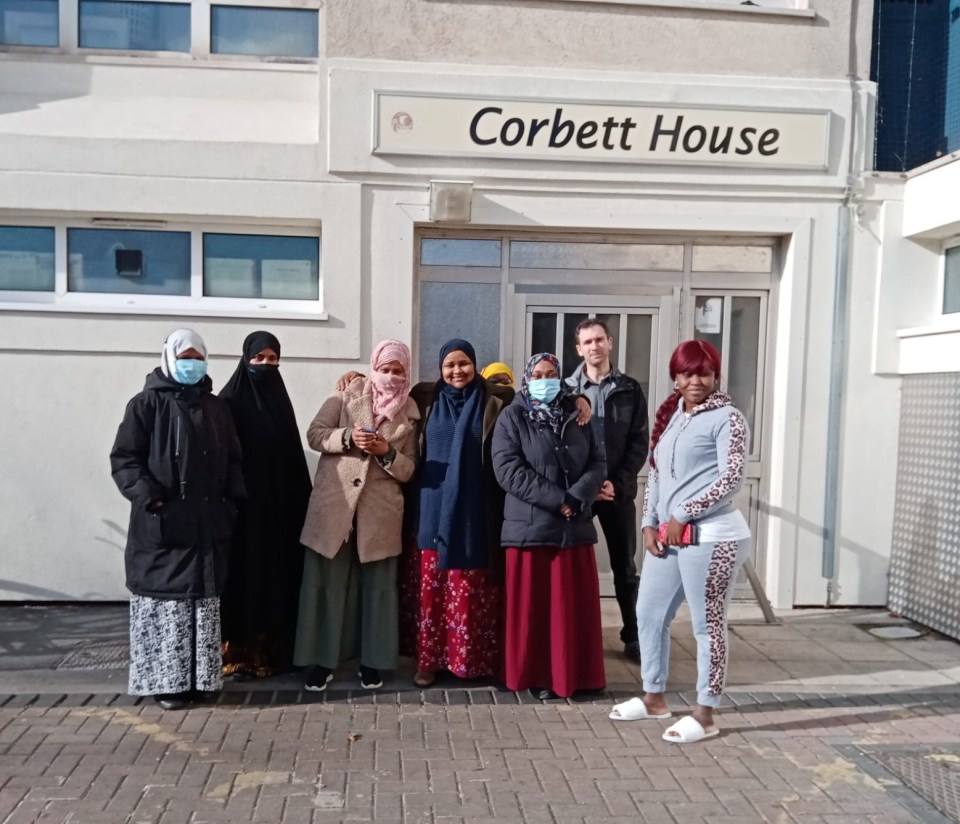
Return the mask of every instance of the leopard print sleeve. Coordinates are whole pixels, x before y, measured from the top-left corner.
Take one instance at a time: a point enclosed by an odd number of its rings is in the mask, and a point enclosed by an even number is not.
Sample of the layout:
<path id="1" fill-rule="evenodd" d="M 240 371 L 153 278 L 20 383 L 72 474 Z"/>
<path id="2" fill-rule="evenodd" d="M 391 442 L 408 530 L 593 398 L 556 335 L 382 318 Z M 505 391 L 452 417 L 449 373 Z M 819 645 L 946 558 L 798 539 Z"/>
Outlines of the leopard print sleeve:
<path id="1" fill-rule="evenodd" d="M 653 467 L 649 471 L 645 485 L 642 510 L 642 527 L 657 527 L 659 523 L 656 506 L 659 495 L 659 472 L 657 468 Z"/>
<path id="2" fill-rule="evenodd" d="M 702 517 L 712 510 L 728 502 L 741 488 L 745 469 L 748 428 L 744 417 L 737 409 L 731 409 L 727 418 L 718 435 L 717 442 L 717 456 L 720 473 L 716 481 L 705 491 L 693 499 L 683 502 L 677 507 L 680 512 L 673 513 L 677 520 L 684 523 Z"/>

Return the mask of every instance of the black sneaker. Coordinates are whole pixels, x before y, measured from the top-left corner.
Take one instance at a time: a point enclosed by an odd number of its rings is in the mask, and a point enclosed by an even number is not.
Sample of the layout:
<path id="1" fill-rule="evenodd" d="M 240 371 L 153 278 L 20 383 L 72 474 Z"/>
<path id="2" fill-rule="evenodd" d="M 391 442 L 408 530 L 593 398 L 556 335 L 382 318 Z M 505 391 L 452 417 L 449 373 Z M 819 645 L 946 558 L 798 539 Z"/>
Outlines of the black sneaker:
<path id="1" fill-rule="evenodd" d="M 380 688 L 384 685 L 379 672 L 377 669 L 361 665 L 358 673 L 361 687 L 366 690 L 372 690 Z"/>
<path id="2" fill-rule="evenodd" d="M 194 690 L 191 695 L 193 701 L 200 704 L 215 704 L 218 700 L 221 694 L 220 690 L 211 691 L 199 690 Z"/>
<path id="3" fill-rule="evenodd" d="M 551 690 L 547 688 L 535 687 L 531 687 L 528 691 L 531 696 L 539 700 L 544 701 L 557 698 L 557 695 Z"/>
<path id="4" fill-rule="evenodd" d="M 641 662 L 640 646 L 638 641 L 630 641 L 625 644 L 624 649 L 624 654 L 627 659 L 639 665 Z"/>
<path id="5" fill-rule="evenodd" d="M 309 691 L 320 692 L 326 690 L 328 684 L 333 678 L 333 673 L 331 669 L 321 666 L 314 666 L 309 669 L 305 681 L 304 688 Z"/>

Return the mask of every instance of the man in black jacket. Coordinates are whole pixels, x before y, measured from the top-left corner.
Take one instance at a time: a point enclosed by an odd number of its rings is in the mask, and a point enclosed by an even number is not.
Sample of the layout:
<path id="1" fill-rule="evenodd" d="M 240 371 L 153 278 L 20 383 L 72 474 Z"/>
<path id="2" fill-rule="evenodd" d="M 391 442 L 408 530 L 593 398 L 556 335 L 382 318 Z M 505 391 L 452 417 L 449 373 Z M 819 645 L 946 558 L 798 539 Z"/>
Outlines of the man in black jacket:
<path id="1" fill-rule="evenodd" d="M 638 663 L 640 657 L 637 628 L 636 605 L 639 579 L 635 559 L 637 541 L 635 500 L 638 489 L 637 476 L 647 457 L 649 441 L 647 402 L 639 383 L 612 366 L 610 356 L 614 342 L 605 323 L 596 318 L 589 318 L 578 325 L 575 331 L 578 353 L 584 360 L 567 382 L 572 391 L 590 399 L 594 414 L 591 420 L 598 442 L 606 448 L 607 478 L 593 506 L 593 512 L 598 518 L 606 540 L 617 599 L 622 618 L 621 638 L 627 658 Z"/>

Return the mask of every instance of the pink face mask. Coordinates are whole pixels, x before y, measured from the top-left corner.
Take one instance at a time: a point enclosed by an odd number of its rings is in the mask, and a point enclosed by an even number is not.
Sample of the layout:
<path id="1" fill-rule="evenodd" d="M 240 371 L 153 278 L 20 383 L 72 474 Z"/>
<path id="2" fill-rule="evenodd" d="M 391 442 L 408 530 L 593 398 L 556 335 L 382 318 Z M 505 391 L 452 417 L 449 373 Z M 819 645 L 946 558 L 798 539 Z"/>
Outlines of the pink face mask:
<path id="1" fill-rule="evenodd" d="M 410 356 L 408 347 L 400 341 L 389 340 L 381 343 L 376 348 L 371 359 L 372 370 L 370 377 L 373 399 L 373 411 L 376 424 L 379 425 L 384 419 L 393 420 L 407 400 L 410 388 L 409 377 Z M 378 368 L 395 360 L 404 368 L 404 375 L 397 375 L 377 372 Z"/>

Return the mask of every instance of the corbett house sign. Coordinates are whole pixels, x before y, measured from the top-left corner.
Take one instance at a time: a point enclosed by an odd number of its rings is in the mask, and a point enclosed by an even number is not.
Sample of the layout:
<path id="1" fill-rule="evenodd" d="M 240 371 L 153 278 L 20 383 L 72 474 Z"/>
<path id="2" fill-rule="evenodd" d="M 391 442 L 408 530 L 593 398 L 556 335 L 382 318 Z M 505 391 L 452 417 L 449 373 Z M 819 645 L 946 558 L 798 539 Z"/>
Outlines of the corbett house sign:
<path id="1" fill-rule="evenodd" d="M 447 97 L 376 93 L 374 154 L 398 154 L 634 163 L 693 164 L 798 169 L 826 169 L 828 155 L 829 113 L 824 111 L 798 111 L 767 109 L 693 108 L 663 105 L 575 103 L 559 101 Z"/>

